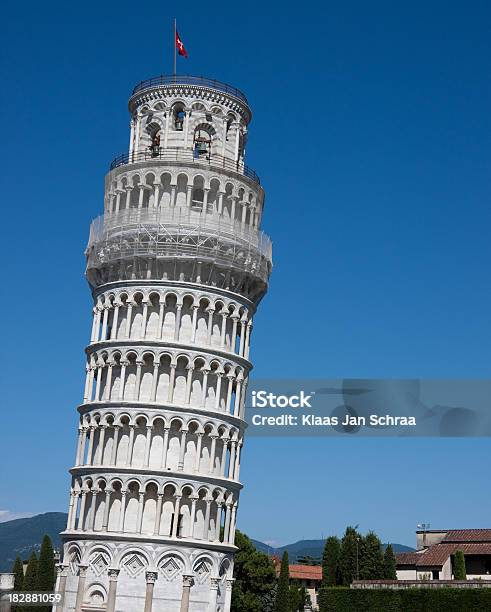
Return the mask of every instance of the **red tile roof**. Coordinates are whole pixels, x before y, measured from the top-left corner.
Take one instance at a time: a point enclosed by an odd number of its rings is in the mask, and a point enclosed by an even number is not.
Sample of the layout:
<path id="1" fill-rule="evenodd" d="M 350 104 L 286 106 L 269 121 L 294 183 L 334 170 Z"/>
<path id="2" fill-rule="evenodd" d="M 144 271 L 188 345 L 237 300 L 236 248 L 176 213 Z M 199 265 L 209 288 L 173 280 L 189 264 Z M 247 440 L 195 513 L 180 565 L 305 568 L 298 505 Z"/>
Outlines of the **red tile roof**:
<path id="1" fill-rule="evenodd" d="M 475 543 L 463 542 L 461 543 L 456 542 L 452 543 L 442 543 L 434 545 L 424 551 L 415 553 L 400 553 L 396 554 L 397 565 L 415 565 L 419 567 L 441 567 L 447 560 L 450 555 L 454 554 L 457 550 L 461 550 L 466 555 L 491 555 L 491 543 Z"/>
<path id="2" fill-rule="evenodd" d="M 397 565 L 414 565 L 417 563 L 418 559 L 423 553 L 413 552 L 403 552 L 401 553 L 396 553 L 396 557 Z"/>
<path id="3" fill-rule="evenodd" d="M 322 566 L 311 566 L 303 565 L 297 564 L 299 565 L 289 565 L 289 577 L 293 579 L 307 579 L 321 581 L 322 579 Z"/>
<path id="4" fill-rule="evenodd" d="M 297 564 L 289 565 L 289 579 L 322 581 L 322 566 L 313 566 Z M 275 568 L 276 570 L 276 574 L 279 575 L 280 571 L 280 564 L 277 564 Z"/>
<path id="5" fill-rule="evenodd" d="M 423 554 L 417 564 L 418 565 L 427 565 L 431 566 L 438 565 L 438 566 L 443 565 L 450 555 L 454 554 L 457 550 L 461 550 L 466 555 L 491 555 L 491 543 L 464 543 L 443 543 L 432 546 Z"/>
<path id="6" fill-rule="evenodd" d="M 465 529 L 461 530 L 449 530 L 444 538 L 443 542 L 491 542 L 491 529 Z"/>

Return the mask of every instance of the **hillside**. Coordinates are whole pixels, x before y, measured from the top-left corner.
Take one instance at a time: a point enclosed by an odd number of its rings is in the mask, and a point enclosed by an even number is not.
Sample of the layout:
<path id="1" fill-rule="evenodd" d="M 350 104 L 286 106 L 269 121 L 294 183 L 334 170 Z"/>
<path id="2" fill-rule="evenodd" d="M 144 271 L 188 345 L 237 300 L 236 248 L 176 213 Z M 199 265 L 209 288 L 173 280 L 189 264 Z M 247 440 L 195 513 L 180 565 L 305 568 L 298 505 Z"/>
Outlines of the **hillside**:
<path id="1" fill-rule="evenodd" d="M 16 556 L 20 555 L 22 559 L 27 559 L 33 549 L 38 550 L 43 536 L 47 533 L 51 538 L 55 548 L 59 549 L 61 545 L 59 533 L 65 529 L 67 517 L 66 513 L 51 512 L 28 518 L 18 519 L 6 522 L 0 524 L 0 571 L 10 571 Z M 320 540 L 303 540 L 277 548 L 273 548 L 262 542 L 256 540 L 252 540 L 257 549 L 268 554 L 282 555 L 284 551 L 288 550 L 290 562 L 296 562 L 299 557 L 309 556 L 315 558 L 321 558 L 325 541 Z M 393 544 L 394 552 L 409 552 L 415 549 L 399 544 Z"/>
<path id="2" fill-rule="evenodd" d="M 33 549 L 38 550 L 44 535 L 47 534 L 52 538 L 54 548 L 60 548 L 61 544 L 58 534 L 66 528 L 67 514 L 65 513 L 50 512 L 32 517 L 19 519 L 0 523 L 0 571 L 11 571 L 16 555 L 20 555 L 22 559 L 27 559 Z"/>
<path id="3" fill-rule="evenodd" d="M 262 552 L 272 555 L 273 554 L 281 557 L 284 551 L 288 550 L 289 559 L 291 563 L 295 563 L 299 557 L 305 557 L 322 558 L 324 544 L 324 540 L 318 539 L 320 540 L 303 540 L 277 548 L 273 548 L 262 542 L 256 540 L 252 540 L 256 548 Z M 394 552 L 411 552 L 415 549 L 401 544 L 393 543 L 392 544 Z"/>

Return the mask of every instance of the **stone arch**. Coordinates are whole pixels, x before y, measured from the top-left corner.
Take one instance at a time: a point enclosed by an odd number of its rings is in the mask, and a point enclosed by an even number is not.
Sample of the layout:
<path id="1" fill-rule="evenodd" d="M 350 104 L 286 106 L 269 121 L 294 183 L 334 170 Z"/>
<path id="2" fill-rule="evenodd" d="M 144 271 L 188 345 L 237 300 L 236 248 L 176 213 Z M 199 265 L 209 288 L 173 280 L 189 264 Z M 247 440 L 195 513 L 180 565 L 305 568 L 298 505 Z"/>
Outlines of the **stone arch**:
<path id="1" fill-rule="evenodd" d="M 86 550 L 87 561 L 90 571 L 97 577 L 104 575 L 107 570 L 113 563 L 113 557 L 109 548 L 102 544 L 96 543 L 88 547 L 87 552 Z"/>
<path id="2" fill-rule="evenodd" d="M 94 582 L 89 585 L 86 590 L 84 597 L 84 603 L 96 609 L 105 607 L 107 603 L 107 591 L 103 584 L 99 582 Z"/>
<path id="3" fill-rule="evenodd" d="M 204 199 L 205 191 L 204 192 L 205 184 L 205 178 L 200 174 L 196 174 L 193 178 L 192 188 L 191 203 L 191 209 L 198 212 L 202 212 L 203 210 Z"/>
<path id="4" fill-rule="evenodd" d="M 185 208 L 187 205 L 187 197 L 188 185 L 190 184 L 190 180 L 187 174 L 181 171 L 177 176 L 176 181 L 176 199 L 175 206 L 181 209 Z"/>
<path id="5" fill-rule="evenodd" d="M 148 558 L 144 551 L 133 546 L 130 550 L 121 554 L 121 560 L 119 564 L 120 569 L 125 572 L 129 578 L 134 579 L 145 571 L 149 564 Z"/>
<path id="6" fill-rule="evenodd" d="M 158 181 L 159 187 L 159 199 L 157 205 L 163 208 L 169 208 L 171 204 L 172 180 L 172 176 L 170 172 L 166 171 L 161 174 Z"/>
<path id="7" fill-rule="evenodd" d="M 218 153 L 216 144 L 217 140 L 217 133 L 214 127 L 209 123 L 204 122 L 197 120 L 191 127 L 191 132 L 193 135 L 193 146 L 194 156 L 197 160 L 202 159 L 209 160 L 211 156 Z"/>
<path id="8" fill-rule="evenodd" d="M 163 496 L 162 501 L 162 509 L 159 530 L 159 535 L 169 536 L 171 535 L 174 517 L 175 501 L 175 495 L 177 490 L 177 486 L 174 483 L 170 482 L 165 484 L 162 491 Z"/>
<path id="9" fill-rule="evenodd" d="M 82 558 L 82 552 L 79 546 L 74 543 L 69 543 L 67 551 L 67 562 L 69 567 L 70 573 L 74 576 L 76 576 L 78 571 L 78 567 L 81 562 Z"/>
<path id="10" fill-rule="evenodd" d="M 159 490 L 159 485 L 157 481 L 150 479 L 145 484 L 144 490 L 145 492 L 141 532 L 142 534 L 153 535 L 155 529 L 155 525 L 157 510 L 157 501 Z"/>
<path id="11" fill-rule="evenodd" d="M 177 551 L 170 550 L 165 552 L 160 558 L 157 563 L 157 566 L 159 573 L 166 582 L 173 582 L 178 580 L 181 578 L 182 574 L 188 571 L 186 558 Z"/>
<path id="12" fill-rule="evenodd" d="M 206 554 L 202 554 L 196 558 L 193 564 L 193 573 L 198 584 L 203 584 L 208 583 L 212 575 L 213 570 L 215 570 L 215 563 L 213 559 L 210 555 Z"/>

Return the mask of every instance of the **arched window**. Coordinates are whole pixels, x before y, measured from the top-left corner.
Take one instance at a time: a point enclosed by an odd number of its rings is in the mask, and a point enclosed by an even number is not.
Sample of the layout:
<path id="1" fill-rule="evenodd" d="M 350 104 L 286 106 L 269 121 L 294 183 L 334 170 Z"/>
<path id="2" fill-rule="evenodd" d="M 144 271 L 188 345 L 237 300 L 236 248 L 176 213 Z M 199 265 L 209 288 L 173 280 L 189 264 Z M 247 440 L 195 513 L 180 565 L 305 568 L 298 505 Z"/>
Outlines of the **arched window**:
<path id="1" fill-rule="evenodd" d="M 174 130 L 179 131 L 183 131 L 183 127 L 185 115 L 184 106 L 182 103 L 179 103 L 174 105 L 172 113 Z"/>
<path id="2" fill-rule="evenodd" d="M 160 141 L 161 137 L 160 134 L 160 130 L 157 130 L 152 137 L 151 145 L 148 147 L 150 148 L 152 157 L 158 157 L 160 152 Z"/>
<path id="3" fill-rule="evenodd" d="M 211 130 L 206 126 L 198 126 L 195 131 L 194 136 L 194 154 L 195 158 L 202 158 L 209 159 L 211 151 Z"/>
<path id="4" fill-rule="evenodd" d="M 204 195 L 204 186 L 203 177 L 197 176 L 194 180 L 193 185 L 191 205 L 192 209 L 194 210 L 203 211 Z"/>
<path id="5" fill-rule="evenodd" d="M 229 138 L 229 132 L 233 122 L 235 121 L 235 117 L 233 115 L 229 114 L 227 117 L 226 130 L 226 138 L 227 142 Z"/>
<path id="6" fill-rule="evenodd" d="M 148 148 L 150 151 L 152 157 L 159 157 L 160 148 L 161 132 L 159 123 L 152 122 L 147 125 L 145 132 L 149 135 L 148 136 L 147 142 L 150 141 Z"/>

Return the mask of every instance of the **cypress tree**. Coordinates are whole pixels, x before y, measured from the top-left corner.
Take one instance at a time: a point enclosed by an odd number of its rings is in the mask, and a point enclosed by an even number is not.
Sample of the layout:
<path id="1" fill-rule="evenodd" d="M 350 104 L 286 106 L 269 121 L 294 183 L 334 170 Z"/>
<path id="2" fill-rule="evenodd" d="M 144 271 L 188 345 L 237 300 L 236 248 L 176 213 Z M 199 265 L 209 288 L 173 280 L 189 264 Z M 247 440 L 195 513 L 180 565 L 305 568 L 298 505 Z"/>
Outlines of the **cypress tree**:
<path id="1" fill-rule="evenodd" d="M 300 598 L 301 596 L 300 591 L 300 587 L 296 581 L 289 586 L 289 612 L 298 612 L 300 604 Z"/>
<path id="2" fill-rule="evenodd" d="M 38 576 L 37 589 L 40 591 L 46 591 L 50 592 L 54 590 L 56 578 L 56 572 L 52 542 L 49 536 L 45 535 L 42 542 L 39 559 L 38 568 Z"/>
<path id="3" fill-rule="evenodd" d="M 312 604 L 310 596 L 306 587 L 305 586 L 301 586 L 299 590 L 299 594 L 300 598 L 299 603 L 299 609 L 298 607 L 299 612 L 305 612 L 305 609 L 308 604 L 309 608 L 310 608 Z"/>
<path id="4" fill-rule="evenodd" d="M 326 539 L 322 561 L 322 586 L 336 586 L 339 582 L 339 561 L 341 545 L 339 538 L 335 536 L 331 536 Z"/>
<path id="5" fill-rule="evenodd" d="M 274 608 L 274 612 L 290 612 L 290 603 L 289 580 L 289 570 L 288 553 L 286 550 L 283 555 L 281 565 Z"/>
<path id="6" fill-rule="evenodd" d="M 14 591 L 18 591 L 22 590 L 23 582 L 24 578 L 23 565 L 21 558 L 17 556 L 14 563 L 13 567 L 12 572 L 15 576 L 14 581 Z"/>
<path id="7" fill-rule="evenodd" d="M 382 545 L 380 540 L 374 532 L 370 531 L 362 540 L 359 552 L 359 575 L 361 579 L 368 580 L 377 580 L 383 578 L 383 560 Z"/>
<path id="8" fill-rule="evenodd" d="M 26 571 L 23 582 L 22 589 L 24 591 L 34 591 L 37 589 L 38 571 L 38 560 L 35 551 L 32 551 L 31 555 L 29 559 Z"/>
<path id="9" fill-rule="evenodd" d="M 27 592 L 37 591 L 38 567 L 38 560 L 35 551 L 32 551 L 31 555 L 29 559 L 26 571 L 24 578 L 22 587 L 22 591 Z M 17 612 L 36 612 L 37 608 L 33 606 L 16 606 Z"/>
<path id="10" fill-rule="evenodd" d="M 383 561 L 383 578 L 387 580 L 397 580 L 397 574 L 396 570 L 397 564 L 395 555 L 391 544 L 388 544 L 385 549 Z"/>
<path id="11" fill-rule="evenodd" d="M 357 565 L 359 565 L 359 541 L 360 537 L 357 531 L 353 527 L 348 526 L 342 539 L 341 544 L 339 560 L 340 583 L 344 586 L 349 586 L 353 580 L 357 578 Z"/>
<path id="12" fill-rule="evenodd" d="M 466 570 L 465 559 L 463 551 L 457 550 L 455 553 L 454 558 L 453 571 L 455 580 L 467 580 L 466 574 Z"/>

